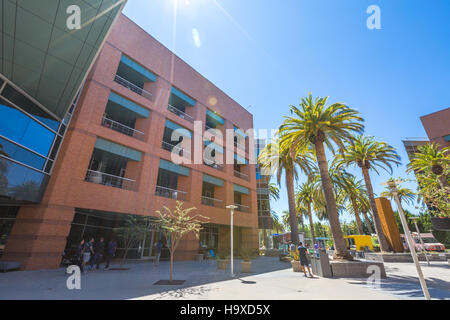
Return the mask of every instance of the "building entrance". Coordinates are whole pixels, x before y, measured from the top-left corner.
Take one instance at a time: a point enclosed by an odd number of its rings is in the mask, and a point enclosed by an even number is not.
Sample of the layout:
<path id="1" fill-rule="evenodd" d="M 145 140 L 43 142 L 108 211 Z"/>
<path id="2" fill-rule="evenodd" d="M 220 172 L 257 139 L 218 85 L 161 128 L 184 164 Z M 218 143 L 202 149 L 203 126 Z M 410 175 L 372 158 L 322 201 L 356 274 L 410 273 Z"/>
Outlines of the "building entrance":
<path id="1" fill-rule="evenodd" d="M 117 239 L 117 245 L 116 258 L 123 258 L 126 250 L 126 246 L 124 241 L 121 237 L 119 232 L 120 228 L 126 227 L 128 214 L 124 214 L 89 210 L 77 209 L 75 214 L 70 233 L 67 239 L 66 251 L 72 251 L 79 243 L 83 238 L 86 242 L 92 238 L 97 242 L 102 236 L 107 244 L 112 239 Z M 143 239 L 136 239 L 128 250 L 126 259 L 154 259 L 156 256 L 156 241 L 159 241 L 160 237 L 159 225 L 156 220 L 150 222 L 149 231 Z"/>

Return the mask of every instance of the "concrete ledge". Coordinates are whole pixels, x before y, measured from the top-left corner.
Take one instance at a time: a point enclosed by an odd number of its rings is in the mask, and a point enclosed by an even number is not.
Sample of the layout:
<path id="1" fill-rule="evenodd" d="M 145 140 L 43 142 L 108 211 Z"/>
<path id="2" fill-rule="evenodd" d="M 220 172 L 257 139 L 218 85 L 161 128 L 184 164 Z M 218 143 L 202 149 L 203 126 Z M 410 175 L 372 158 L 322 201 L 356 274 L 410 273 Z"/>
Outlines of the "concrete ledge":
<path id="1" fill-rule="evenodd" d="M 372 261 L 360 261 L 356 260 L 354 261 L 331 261 L 330 263 L 333 277 L 354 278 L 366 278 L 370 276 L 373 272 L 368 273 L 369 266 L 379 266 L 381 274 L 381 278 L 386 278 L 386 274 L 384 266 L 384 263 L 380 262 Z"/>
<path id="2" fill-rule="evenodd" d="M 13 270 L 20 269 L 21 267 L 21 263 L 19 262 L 4 261 L 0 261 L 0 271 L 5 272 L 10 271 L 8 270 Z"/>
<path id="3" fill-rule="evenodd" d="M 365 260 L 384 262 L 405 262 L 412 263 L 413 261 L 411 254 L 409 253 L 365 253 Z M 440 254 L 428 254 L 430 261 L 444 261 L 450 258 L 449 254 L 442 253 Z M 419 261 L 426 261 L 426 257 L 425 257 L 424 253 L 418 253 Z"/>

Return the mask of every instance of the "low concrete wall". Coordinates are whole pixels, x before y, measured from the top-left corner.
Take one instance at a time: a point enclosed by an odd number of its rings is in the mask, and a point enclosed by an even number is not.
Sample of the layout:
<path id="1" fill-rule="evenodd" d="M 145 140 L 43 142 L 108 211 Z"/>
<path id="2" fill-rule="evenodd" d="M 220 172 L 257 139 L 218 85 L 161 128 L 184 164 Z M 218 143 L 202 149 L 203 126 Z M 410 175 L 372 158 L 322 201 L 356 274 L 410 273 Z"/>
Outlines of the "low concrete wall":
<path id="1" fill-rule="evenodd" d="M 386 274 L 383 262 L 371 261 L 360 261 L 356 260 L 354 261 L 331 261 L 330 263 L 333 275 L 334 278 L 338 277 L 349 278 L 368 278 L 374 272 L 368 272 L 369 266 L 378 266 L 380 269 L 380 274 L 381 278 L 386 278 Z"/>
<path id="2" fill-rule="evenodd" d="M 384 262 L 414 262 L 410 253 L 365 253 L 364 255 L 366 260 Z M 445 261 L 450 258 L 450 254 L 429 254 L 428 257 L 430 261 Z M 419 261 L 426 261 L 425 253 L 418 253 Z"/>

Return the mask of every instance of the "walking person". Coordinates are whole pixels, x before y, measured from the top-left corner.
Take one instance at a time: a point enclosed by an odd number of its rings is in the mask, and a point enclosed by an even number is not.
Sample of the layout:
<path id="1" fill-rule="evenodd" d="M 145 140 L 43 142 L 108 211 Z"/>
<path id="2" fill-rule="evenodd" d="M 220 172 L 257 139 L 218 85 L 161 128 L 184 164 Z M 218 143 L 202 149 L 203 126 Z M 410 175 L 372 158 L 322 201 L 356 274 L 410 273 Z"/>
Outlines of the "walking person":
<path id="1" fill-rule="evenodd" d="M 154 263 L 154 265 L 159 266 L 159 263 L 162 250 L 162 242 L 160 239 L 156 244 L 156 257 Z"/>
<path id="2" fill-rule="evenodd" d="M 117 248 L 117 243 L 115 239 L 114 238 L 109 241 L 107 249 L 105 253 L 106 255 L 106 264 L 105 269 L 109 269 L 110 262 L 111 260 L 115 255 Z"/>
<path id="3" fill-rule="evenodd" d="M 90 262 L 90 261 L 93 256 L 94 251 L 93 250 L 93 244 L 94 240 L 92 237 L 89 242 L 86 243 L 85 244 L 83 239 L 83 244 L 84 242 L 83 251 L 83 269 L 86 264 Z"/>
<path id="4" fill-rule="evenodd" d="M 309 262 L 307 255 L 308 249 L 305 247 L 304 247 L 302 242 L 300 242 L 298 248 L 297 248 L 299 255 L 300 263 L 302 267 L 302 269 L 305 275 L 306 278 L 307 276 L 305 266 L 307 267 L 308 271 L 310 277 L 314 277 L 313 276 L 310 269 Z"/>
<path id="5" fill-rule="evenodd" d="M 76 265 L 80 268 L 81 273 L 85 272 L 84 271 L 84 259 L 83 255 L 84 247 L 84 239 L 81 239 L 80 243 L 77 246 L 75 254 Z"/>
<path id="6" fill-rule="evenodd" d="M 96 264 L 96 268 L 98 271 L 99 267 L 99 266 L 104 255 L 105 248 L 104 239 L 102 236 L 100 239 L 100 241 L 95 242 L 94 247 L 94 255 L 92 259 L 91 258 L 90 269 L 92 270 L 94 265 Z"/>

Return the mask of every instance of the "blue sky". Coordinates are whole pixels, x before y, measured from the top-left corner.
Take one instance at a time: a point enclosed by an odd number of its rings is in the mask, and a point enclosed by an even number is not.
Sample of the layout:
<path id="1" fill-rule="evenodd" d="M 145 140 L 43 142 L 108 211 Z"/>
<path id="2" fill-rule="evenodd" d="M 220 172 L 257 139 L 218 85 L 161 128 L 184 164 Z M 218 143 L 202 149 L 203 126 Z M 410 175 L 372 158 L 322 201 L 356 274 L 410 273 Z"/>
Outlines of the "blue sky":
<path id="1" fill-rule="evenodd" d="M 407 137 L 427 137 L 419 117 L 450 106 L 450 0 L 417 1 L 408 0 L 208 0 L 129 0 L 123 12 L 144 29 L 252 113 L 256 130 L 278 128 L 292 104 L 298 105 L 301 99 L 311 91 L 314 96 L 330 96 L 330 102 L 343 102 L 359 110 L 366 120 L 365 133 L 394 146 L 402 158 L 403 165 L 394 170 L 394 177 L 408 177 L 405 172 L 407 156 L 401 141 Z M 367 9 L 373 3 L 381 8 L 381 30 L 370 30 L 366 27 Z M 383 189 L 381 183 L 391 176 L 383 171 L 380 176 L 372 174 L 374 189 L 378 195 Z M 278 214 L 287 208 L 286 190 L 283 183 L 281 200 L 271 205 Z M 415 183 L 408 183 L 409 187 L 416 189 Z M 349 220 L 350 216 L 344 215 L 343 220 Z"/>

